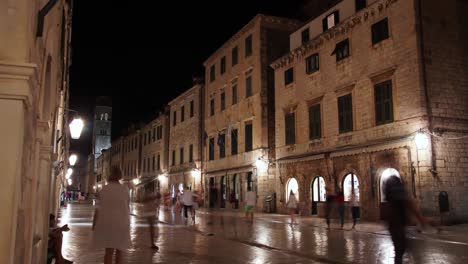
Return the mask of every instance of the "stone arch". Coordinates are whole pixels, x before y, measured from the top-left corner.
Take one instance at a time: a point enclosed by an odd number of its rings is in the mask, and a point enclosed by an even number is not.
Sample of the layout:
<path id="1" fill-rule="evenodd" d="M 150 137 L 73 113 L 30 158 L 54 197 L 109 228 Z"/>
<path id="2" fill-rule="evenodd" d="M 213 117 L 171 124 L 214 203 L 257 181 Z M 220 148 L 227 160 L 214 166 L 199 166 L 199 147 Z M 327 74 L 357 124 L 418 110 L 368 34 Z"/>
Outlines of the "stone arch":
<path id="1" fill-rule="evenodd" d="M 392 175 L 394 175 L 396 176 L 402 181 L 401 175 L 399 171 L 395 168 L 391 167 L 380 168 L 377 175 L 379 175 L 378 187 L 379 199 L 380 203 L 385 202 L 386 200 L 385 195 L 383 189 L 385 185 L 385 181 Z"/>
<path id="2" fill-rule="evenodd" d="M 290 191 L 294 191 L 293 192 L 295 195 L 297 200 L 299 201 L 301 197 L 299 195 L 299 181 L 294 177 L 290 177 L 287 182 L 286 185 L 286 202 L 290 201 L 289 200 Z"/>
<path id="3" fill-rule="evenodd" d="M 342 183 L 344 179 L 344 178 L 347 174 L 352 173 L 356 175 L 361 178 L 361 174 L 355 169 L 351 167 L 350 167 L 341 171 L 338 175 L 336 179 L 335 188 L 337 187 L 341 188 L 342 187 Z M 332 188 L 330 188 L 333 190 L 336 190 Z M 337 189 L 336 191 L 338 191 Z"/>

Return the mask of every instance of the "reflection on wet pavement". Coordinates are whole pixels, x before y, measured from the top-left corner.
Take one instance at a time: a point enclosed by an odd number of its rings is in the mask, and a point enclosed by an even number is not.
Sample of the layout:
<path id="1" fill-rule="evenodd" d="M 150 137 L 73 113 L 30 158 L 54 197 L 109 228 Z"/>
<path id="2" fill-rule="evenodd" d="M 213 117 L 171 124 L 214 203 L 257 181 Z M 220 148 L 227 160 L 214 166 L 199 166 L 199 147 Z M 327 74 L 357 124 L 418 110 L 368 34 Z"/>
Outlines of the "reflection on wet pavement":
<path id="1" fill-rule="evenodd" d="M 160 210 L 159 221 L 156 231 L 156 243 L 160 248 L 158 252 L 149 248 L 150 243 L 148 225 L 145 218 L 138 217 L 141 208 L 133 205 L 131 219 L 131 235 L 133 247 L 124 253 L 124 263 L 367 263 L 393 263 L 393 248 L 390 236 L 372 233 L 333 229 L 329 230 L 319 227 L 307 225 L 289 225 L 277 220 L 257 220 L 252 224 L 247 223 L 243 218 L 233 214 L 218 212 L 200 212 L 196 214 L 195 225 L 190 218 L 186 220 L 177 212 Z M 71 204 L 60 212 L 60 225 L 68 223 L 71 230 L 64 233 L 63 253 L 65 257 L 79 263 L 103 263 L 103 250 L 90 248 L 91 226 L 94 207 L 89 204 Z M 405 263 L 468 263 L 468 246 L 464 244 L 445 243 L 442 241 L 413 239 L 410 244 L 412 253 L 405 257 Z"/>

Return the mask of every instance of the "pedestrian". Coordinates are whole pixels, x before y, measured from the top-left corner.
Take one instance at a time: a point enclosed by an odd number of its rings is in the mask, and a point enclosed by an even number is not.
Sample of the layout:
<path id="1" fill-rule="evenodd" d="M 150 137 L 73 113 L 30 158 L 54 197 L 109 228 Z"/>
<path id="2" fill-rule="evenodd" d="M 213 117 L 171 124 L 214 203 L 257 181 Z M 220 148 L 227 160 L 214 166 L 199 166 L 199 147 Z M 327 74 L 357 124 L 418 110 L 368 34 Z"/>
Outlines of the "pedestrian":
<path id="1" fill-rule="evenodd" d="M 246 220 L 250 222 L 251 223 L 253 223 L 254 209 L 255 209 L 256 201 L 256 193 L 252 191 L 251 187 L 249 185 L 248 190 L 245 196 L 245 206 L 244 211 L 245 209 L 245 214 Z"/>
<path id="2" fill-rule="evenodd" d="M 345 206 L 344 199 L 344 194 L 342 190 L 341 189 L 338 193 L 336 200 L 338 208 L 339 218 L 340 216 L 341 229 L 343 229 L 344 223 Z"/>
<path id="3" fill-rule="evenodd" d="M 180 200 L 183 205 L 184 211 L 184 218 L 187 219 L 188 217 L 188 212 L 187 214 L 188 209 L 190 209 L 193 222 L 194 220 L 195 222 L 195 211 L 193 207 L 194 199 L 194 197 L 198 197 L 198 195 L 194 193 L 189 189 L 187 185 L 185 185 L 184 188 L 183 194 L 181 195 Z"/>
<path id="4" fill-rule="evenodd" d="M 351 196 L 350 198 L 351 212 L 353 220 L 353 224 L 352 229 L 356 229 L 355 228 L 357 222 L 357 219 L 360 218 L 360 209 L 359 198 L 357 194 L 356 194 L 354 190 L 352 190 Z"/>
<path id="5" fill-rule="evenodd" d="M 326 189 L 326 197 L 325 214 L 328 231 L 330 228 L 330 220 L 331 214 L 336 198 L 336 196 L 334 192 L 332 192 L 331 188 L 327 186 Z"/>
<path id="6" fill-rule="evenodd" d="M 401 264 L 403 261 L 403 256 L 407 248 L 407 242 L 405 229 L 408 222 L 408 216 L 414 216 L 423 226 L 428 222 L 421 214 L 412 201 L 408 199 L 403 185 L 399 177 L 395 175 L 391 175 L 384 184 L 384 191 L 388 206 L 389 211 L 386 219 L 394 247 L 395 255 L 394 264 Z"/>
<path id="7" fill-rule="evenodd" d="M 92 229 L 93 229 L 93 242 L 92 244 L 94 248 L 105 248 L 104 264 L 111 264 L 112 262 L 114 251 L 116 254 L 116 263 L 118 264 L 122 263 L 121 251 L 131 247 L 130 230 L 129 192 L 128 188 L 125 186 L 120 184 L 119 181 L 122 177 L 122 174 L 119 168 L 113 167 L 109 176 L 108 183 L 100 191 L 100 196 L 99 207 L 95 210 Z"/>
<path id="8" fill-rule="evenodd" d="M 161 200 L 161 196 L 159 191 L 153 194 L 151 193 L 143 193 L 143 196 L 141 202 L 143 213 L 139 216 L 146 218 L 149 228 L 150 244 L 150 248 L 157 250 L 160 248 L 155 244 L 155 224 L 159 219 L 159 212 Z"/>
<path id="9" fill-rule="evenodd" d="M 294 215 L 297 208 L 298 202 L 292 190 L 290 192 L 289 198 L 287 203 L 287 207 L 289 211 L 290 217 L 291 222 L 290 223 L 292 226 L 295 222 L 294 219 Z"/>

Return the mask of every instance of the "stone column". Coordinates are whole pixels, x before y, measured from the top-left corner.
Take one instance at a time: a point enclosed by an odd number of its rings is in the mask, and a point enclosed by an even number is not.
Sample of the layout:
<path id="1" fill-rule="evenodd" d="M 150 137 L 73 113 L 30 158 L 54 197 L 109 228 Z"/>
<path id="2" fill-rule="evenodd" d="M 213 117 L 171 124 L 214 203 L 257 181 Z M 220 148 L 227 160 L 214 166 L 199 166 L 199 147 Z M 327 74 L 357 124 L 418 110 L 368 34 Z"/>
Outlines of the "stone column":
<path id="1" fill-rule="evenodd" d="M 21 202 L 23 170 L 26 165 L 23 162 L 23 148 L 25 140 L 25 135 L 27 114 L 31 107 L 32 90 L 36 85 L 37 74 L 35 65 L 31 64 L 9 63 L 4 61 L 0 61 L 0 124 L 2 124 L 2 137 L 0 137 L 0 145 L 3 149 L 0 153 L 1 182 L 0 187 L 0 235 L 0 263 L 10 264 L 14 262 L 15 247 L 25 247 L 24 242 L 19 241 L 19 246 L 16 242 L 16 236 L 17 230 L 31 223 L 25 223 L 25 219 L 18 219 Z"/>

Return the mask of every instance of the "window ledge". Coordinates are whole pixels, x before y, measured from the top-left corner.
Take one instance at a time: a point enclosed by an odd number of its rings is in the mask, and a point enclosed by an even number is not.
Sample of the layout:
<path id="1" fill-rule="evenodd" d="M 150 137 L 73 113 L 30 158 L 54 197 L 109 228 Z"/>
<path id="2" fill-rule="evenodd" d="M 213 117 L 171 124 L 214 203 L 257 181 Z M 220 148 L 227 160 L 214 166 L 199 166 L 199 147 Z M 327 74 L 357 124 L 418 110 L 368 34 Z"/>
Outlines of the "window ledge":
<path id="1" fill-rule="evenodd" d="M 389 38 L 379 41 L 378 43 L 372 44 L 372 48 L 375 50 L 376 50 L 391 44 L 392 40 L 390 37 Z"/>
<path id="2" fill-rule="evenodd" d="M 351 55 L 347 57 L 340 60 L 336 62 L 336 66 L 339 67 L 337 66 L 342 66 L 344 64 L 350 63 L 351 57 Z"/>
<path id="3" fill-rule="evenodd" d="M 285 85 L 285 89 L 294 89 L 296 86 L 295 82 L 292 82 L 292 83 Z"/>

